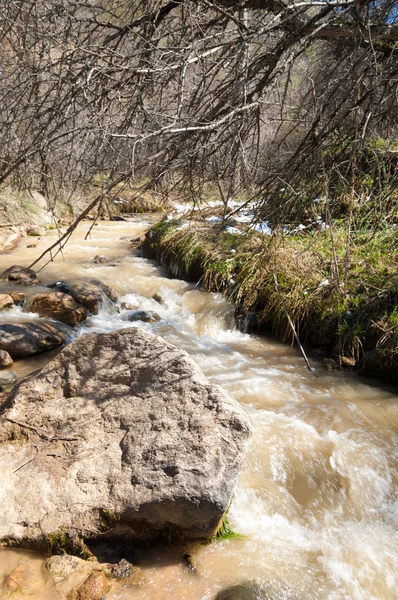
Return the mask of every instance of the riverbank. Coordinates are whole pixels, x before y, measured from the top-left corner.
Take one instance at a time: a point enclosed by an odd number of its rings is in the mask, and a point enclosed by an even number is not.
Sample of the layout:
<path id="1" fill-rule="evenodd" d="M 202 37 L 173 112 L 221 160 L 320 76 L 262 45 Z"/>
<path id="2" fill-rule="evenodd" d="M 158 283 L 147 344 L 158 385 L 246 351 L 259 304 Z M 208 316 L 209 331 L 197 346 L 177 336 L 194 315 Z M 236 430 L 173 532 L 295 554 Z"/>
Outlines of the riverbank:
<path id="1" fill-rule="evenodd" d="M 21 239 L 27 235 L 38 237 L 44 235 L 46 230 L 59 229 L 71 225 L 74 221 L 101 191 L 103 182 L 101 178 L 97 178 L 90 188 L 71 191 L 65 191 L 57 196 L 46 196 L 35 188 L 22 190 L 9 186 L 0 186 L 0 253 L 9 252 L 16 246 Z M 90 213 L 89 218 L 94 220 L 97 216 L 103 219 L 124 220 L 127 214 L 156 213 L 163 212 L 169 205 L 162 195 L 143 189 L 144 183 L 133 186 L 125 184 L 116 186 L 112 193 L 105 196 L 102 202 Z M 32 248 L 37 244 L 33 243 Z"/>
<path id="2" fill-rule="evenodd" d="M 341 227 L 300 230 L 281 235 L 268 235 L 252 230 L 244 231 L 221 222 L 210 223 L 206 220 L 194 220 L 190 222 L 180 220 L 162 220 L 148 232 L 143 247 L 144 255 L 157 260 L 166 267 L 173 276 L 201 283 L 209 291 L 221 292 L 235 303 L 238 325 L 245 331 L 270 332 L 283 342 L 294 343 L 293 324 L 300 339 L 309 349 L 318 348 L 336 364 L 393 383 L 398 383 L 398 233 L 396 225 L 375 232 L 357 231 L 347 251 L 347 229 Z"/>

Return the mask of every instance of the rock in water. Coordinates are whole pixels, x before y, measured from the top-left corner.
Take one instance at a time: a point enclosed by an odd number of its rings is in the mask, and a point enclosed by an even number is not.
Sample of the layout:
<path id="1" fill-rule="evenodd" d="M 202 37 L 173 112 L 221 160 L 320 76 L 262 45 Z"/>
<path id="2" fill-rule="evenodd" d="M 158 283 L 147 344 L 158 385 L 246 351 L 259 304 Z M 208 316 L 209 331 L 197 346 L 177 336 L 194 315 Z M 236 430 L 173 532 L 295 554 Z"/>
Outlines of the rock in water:
<path id="1" fill-rule="evenodd" d="M 103 301 L 104 296 L 114 302 L 118 299 L 118 295 L 107 285 L 99 281 L 91 281 L 87 282 L 81 282 L 71 286 L 69 292 L 77 302 L 85 307 L 93 314 L 98 314 L 100 308 Z"/>
<path id="2" fill-rule="evenodd" d="M 30 356 L 51 350 L 65 343 L 67 336 L 61 325 L 55 323 L 51 324 L 40 321 L 30 321 L 26 322 L 12 324 L 10 323 L 0 324 L 0 349 L 5 351 L 14 359 L 24 358 Z"/>
<path id="3" fill-rule="evenodd" d="M 163 534 L 180 535 L 190 539 L 208 539 L 214 534 L 229 504 L 250 432 L 244 410 L 219 387 L 210 383 L 187 353 L 175 347 L 161 338 L 138 328 L 129 328 L 110 333 L 85 335 L 73 342 L 42 370 L 17 384 L 4 401 L 0 425 L 0 504 L 3 508 L 0 523 L 0 540 L 37 548 L 71 546 L 70 541 L 102 535 L 147 539 Z M 19 476 L 11 476 L 17 468 Z"/>
<path id="4" fill-rule="evenodd" d="M 3 272 L 0 276 L 0 280 L 7 280 L 16 282 L 21 284 L 28 285 L 32 285 L 38 283 L 38 281 L 36 278 L 36 273 L 31 269 L 18 265 L 14 265 Z"/>
<path id="5" fill-rule="evenodd" d="M 31 226 L 27 231 L 27 235 L 30 236 L 44 236 L 46 232 L 46 231 L 45 227 L 35 226 Z"/>
<path id="6" fill-rule="evenodd" d="M 127 320 L 132 322 L 139 321 L 147 322 L 152 323 L 160 321 L 161 318 L 155 311 L 136 310 L 126 316 Z"/>
<path id="7" fill-rule="evenodd" d="M 87 318 L 87 309 L 77 303 L 72 296 L 59 292 L 51 292 L 47 293 L 34 294 L 29 300 L 28 305 L 28 310 L 36 313 L 44 317 L 55 319 L 72 326 L 76 325 Z"/>
<path id="8" fill-rule="evenodd" d="M 0 350 L 0 369 L 8 368 L 9 367 L 13 365 L 13 360 L 9 353 L 4 350 Z"/>
<path id="9" fill-rule="evenodd" d="M 112 302 L 116 302 L 118 299 L 118 294 L 109 286 L 99 280 L 93 279 L 86 281 L 82 281 L 73 285 L 69 285 L 66 281 L 60 281 L 54 284 L 47 286 L 58 291 L 72 296 L 77 303 L 83 306 L 93 314 L 97 315 L 105 297 Z"/>
<path id="10" fill-rule="evenodd" d="M 27 573 L 27 569 L 26 565 L 22 563 L 11 571 L 9 574 L 4 577 L 3 583 L 2 587 L 10 592 L 19 591 L 23 591 L 26 586 Z"/>
<path id="11" fill-rule="evenodd" d="M 83 583 L 77 588 L 72 591 L 70 595 L 70 600 L 102 600 L 109 587 L 108 581 L 105 574 L 101 571 L 93 571 Z"/>
<path id="12" fill-rule="evenodd" d="M 14 301 L 10 294 L 0 294 L 0 311 L 5 310 L 10 308 L 14 305 Z"/>

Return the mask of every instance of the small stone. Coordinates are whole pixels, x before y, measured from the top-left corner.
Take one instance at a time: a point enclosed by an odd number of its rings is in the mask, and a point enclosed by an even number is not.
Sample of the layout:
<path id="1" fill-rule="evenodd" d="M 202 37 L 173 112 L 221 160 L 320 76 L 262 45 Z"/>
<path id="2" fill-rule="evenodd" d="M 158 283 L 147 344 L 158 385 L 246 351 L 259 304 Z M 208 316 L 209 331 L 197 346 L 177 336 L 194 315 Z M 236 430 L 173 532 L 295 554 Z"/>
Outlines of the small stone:
<path id="1" fill-rule="evenodd" d="M 338 370 L 339 368 L 339 366 L 336 361 L 330 358 L 324 358 L 323 360 L 323 364 L 326 369 L 331 371 L 334 370 Z"/>
<path id="2" fill-rule="evenodd" d="M 192 573 L 196 573 L 197 568 L 196 565 L 196 564 L 193 558 L 190 554 L 185 554 L 183 558 L 187 566 L 189 571 Z"/>
<path id="3" fill-rule="evenodd" d="M 27 570 L 26 565 L 22 563 L 14 569 L 9 574 L 4 577 L 3 584 L 3 588 L 10 591 L 23 590 L 26 586 Z"/>
<path id="4" fill-rule="evenodd" d="M 0 294 L 0 311 L 5 310 L 10 308 L 14 305 L 14 301 L 11 295 L 7 294 Z"/>
<path id="5" fill-rule="evenodd" d="M 160 293 L 158 292 L 152 296 L 152 299 L 159 303 L 159 304 L 163 304 L 164 302 L 164 301 Z"/>
<path id="6" fill-rule="evenodd" d="M 127 320 L 133 322 L 137 321 L 141 321 L 150 323 L 157 322 L 161 320 L 161 318 L 158 314 L 153 311 L 136 310 L 131 313 L 131 314 L 127 316 Z"/>
<path id="7" fill-rule="evenodd" d="M 12 358 L 8 352 L 4 350 L 0 350 L 0 369 L 8 368 L 8 367 L 12 366 L 13 362 L 14 362 Z"/>
<path id="8" fill-rule="evenodd" d="M 102 600 L 102 599 L 109 588 L 109 584 L 105 574 L 101 571 L 93 571 L 83 583 L 72 591 L 70 598 L 73 600 Z"/>
<path id="9" fill-rule="evenodd" d="M 96 255 L 92 260 L 91 262 L 95 264 L 102 264 L 106 263 L 108 259 L 105 256 L 101 255 Z"/>
<path id="10" fill-rule="evenodd" d="M 80 559 L 76 557 L 67 554 L 63 555 L 56 555 L 52 556 L 46 561 L 45 565 L 47 570 L 53 575 L 57 577 L 68 577 L 72 572 L 76 571 L 79 566 Z"/>
<path id="11" fill-rule="evenodd" d="M 130 576 L 132 568 L 132 565 L 125 559 L 121 559 L 118 563 L 113 566 L 111 570 L 111 575 L 113 578 L 120 579 L 124 579 Z"/>
<path id="12" fill-rule="evenodd" d="M 17 378 L 17 376 L 15 372 L 11 370 L 3 370 L 5 371 L 0 371 L 0 389 L 6 388 L 12 385 L 16 382 Z"/>
<path id="13" fill-rule="evenodd" d="M 31 226 L 27 231 L 27 235 L 30 236 L 41 236 L 45 235 L 46 231 L 44 227 L 36 226 Z"/>
<path id="14" fill-rule="evenodd" d="M 37 246 L 37 244 L 31 244 L 27 245 L 27 248 L 36 248 Z"/>

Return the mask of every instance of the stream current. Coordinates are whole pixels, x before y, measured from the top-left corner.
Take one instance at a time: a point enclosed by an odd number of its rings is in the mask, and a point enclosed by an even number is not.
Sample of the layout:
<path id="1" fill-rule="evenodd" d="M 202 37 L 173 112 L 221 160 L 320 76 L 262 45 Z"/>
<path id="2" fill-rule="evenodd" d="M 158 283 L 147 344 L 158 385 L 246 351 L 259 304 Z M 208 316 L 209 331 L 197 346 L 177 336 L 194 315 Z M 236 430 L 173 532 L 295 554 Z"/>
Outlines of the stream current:
<path id="1" fill-rule="evenodd" d="M 398 396 L 392 390 L 343 372 L 327 372 L 320 363 L 312 361 L 318 378 L 308 372 L 298 351 L 271 339 L 242 333 L 235 329 L 232 305 L 219 294 L 212 294 L 183 281 L 169 278 L 162 267 L 140 256 L 140 250 L 131 249 L 130 239 L 143 235 L 153 217 L 140 216 L 128 222 L 99 222 L 86 242 L 84 237 L 92 223 L 81 223 L 63 252 L 38 275 L 44 284 L 64 279 L 69 282 L 90 276 L 106 282 L 121 295 L 119 302 L 157 312 L 162 319 L 157 323 L 127 322 L 125 308 L 118 313 L 105 306 L 98 316 L 91 317 L 76 331 L 76 335 L 135 326 L 144 327 L 187 351 L 196 361 L 210 380 L 224 387 L 247 410 L 254 432 L 229 513 L 230 526 L 243 537 L 220 541 L 199 548 L 194 552 L 195 574 L 189 571 L 181 556 L 170 551 L 154 550 L 151 556 L 142 558 L 139 565 L 145 570 L 147 583 L 138 589 L 120 587 L 106 596 L 106 600 L 212 600 L 219 589 L 247 580 L 262 582 L 269 591 L 270 600 L 396 600 L 398 596 Z M 41 556 L 4 549 L 0 553 L 0 577 L 23 561 L 28 563 L 34 584 L 32 593 L 21 596 L 49 600 L 60 598 L 56 585 L 46 582 Z M 24 238 L 12 254 L 0 255 L 0 270 L 15 264 L 29 265 L 55 238 L 54 230 L 36 242 L 36 248 L 26 248 L 35 238 Z M 17 363 L 12 368 L 22 377 L 47 363 L 51 355 L 43 354 Z M 1 314 L 2 322 L 39 318 L 17 307 Z M 93 264 L 95 255 L 104 255 L 110 262 L 103 264 Z M 151 297 L 157 293 L 162 298 L 161 304 Z"/>

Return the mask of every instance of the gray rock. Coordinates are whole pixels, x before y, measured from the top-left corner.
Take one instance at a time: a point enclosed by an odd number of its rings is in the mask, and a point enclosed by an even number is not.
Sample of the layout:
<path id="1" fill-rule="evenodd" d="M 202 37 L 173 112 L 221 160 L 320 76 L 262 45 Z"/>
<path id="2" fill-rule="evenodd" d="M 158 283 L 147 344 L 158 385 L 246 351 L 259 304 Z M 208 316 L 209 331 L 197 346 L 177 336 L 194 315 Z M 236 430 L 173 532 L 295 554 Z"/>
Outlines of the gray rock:
<path id="1" fill-rule="evenodd" d="M 12 358 L 9 353 L 4 350 L 0 350 L 0 369 L 8 368 L 8 367 L 12 366 L 13 362 L 14 362 Z"/>
<path id="2" fill-rule="evenodd" d="M 54 576 L 63 578 L 67 577 L 78 569 L 79 565 L 82 561 L 78 558 L 67 554 L 57 555 L 52 556 L 46 561 L 45 566 L 48 571 Z"/>
<path id="3" fill-rule="evenodd" d="M 111 570 L 111 577 L 118 579 L 125 579 L 128 577 L 130 577 L 133 567 L 126 559 L 121 559 L 117 564 L 113 565 L 112 569 Z"/>
<path id="4" fill-rule="evenodd" d="M 56 324 L 51 324 L 40 321 L 30 321 L 28 322 L 14 324 L 6 323 L 0 325 L 0 349 L 8 352 L 13 359 L 23 358 L 51 350 L 56 347 L 64 343 L 67 339 L 67 335 L 64 328 Z"/>
<path id="5" fill-rule="evenodd" d="M 32 295 L 27 303 L 27 310 L 38 314 L 41 316 L 57 320 L 72 326 L 75 326 L 87 318 L 87 309 L 79 305 L 72 296 L 61 292 L 49 292 Z"/>
<path id="6" fill-rule="evenodd" d="M 67 536 L 96 537 L 102 531 L 101 540 L 106 536 L 136 539 L 148 539 L 161 535 L 180 535 L 190 539 L 207 539 L 213 536 L 229 504 L 250 432 L 244 410 L 219 387 L 209 383 L 193 360 L 184 352 L 156 336 L 138 328 L 129 328 L 110 333 L 85 335 L 70 344 L 42 370 L 17 384 L 4 401 L 0 427 L 0 496 L 2 515 L 0 522 L 0 539 L 31 547 L 46 547 L 51 539 L 59 545 Z M 11 472 L 29 460 L 29 467 L 17 478 L 10 479 Z M 14 431 L 20 426 L 22 443 Z"/>
<path id="7" fill-rule="evenodd" d="M 0 294 L 0 311 L 5 310 L 10 308 L 14 305 L 14 301 L 12 297 L 8 294 Z"/>
<path id="8" fill-rule="evenodd" d="M 3 272 L 0 276 L 0 280 L 7 280 L 17 282 L 21 284 L 28 285 L 32 285 L 38 283 L 38 281 L 36 278 L 36 273 L 31 269 L 18 265 L 14 265 Z"/>

